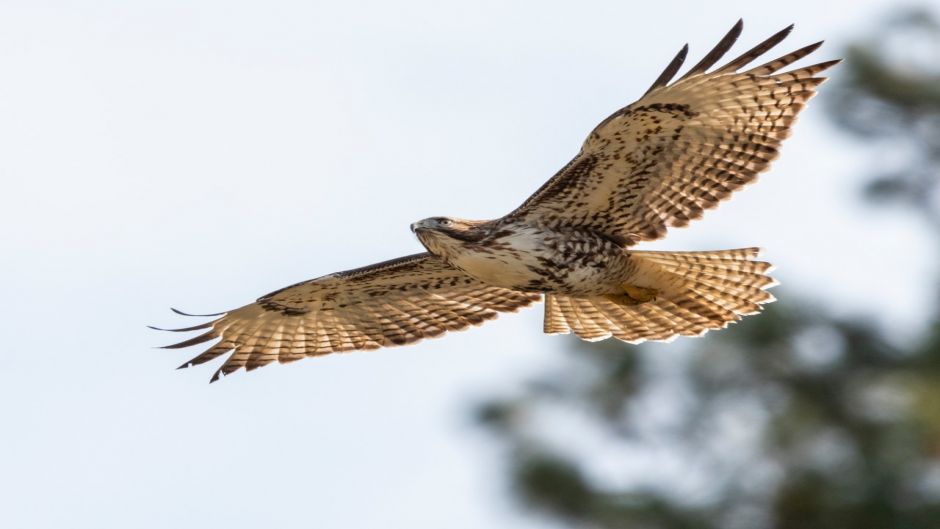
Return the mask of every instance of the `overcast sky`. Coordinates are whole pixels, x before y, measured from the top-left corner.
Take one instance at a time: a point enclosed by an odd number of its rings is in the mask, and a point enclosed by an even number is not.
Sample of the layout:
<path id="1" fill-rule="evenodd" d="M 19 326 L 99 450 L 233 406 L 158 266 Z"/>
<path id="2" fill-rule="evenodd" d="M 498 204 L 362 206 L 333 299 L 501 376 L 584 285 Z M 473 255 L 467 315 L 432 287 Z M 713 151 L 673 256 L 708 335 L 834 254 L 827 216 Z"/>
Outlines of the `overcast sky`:
<path id="1" fill-rule="evenodd" d="M 491 443 L 467 419 L 473 400 L 516 387 L 524 377 L 558 361 L 563 338 L 541 335 L 541 307 L 465 332 L 406 348 L 329 357 L 243 373 L 208 386 L 215 365 L 174 372 L 193 352 L 152 349 L 173 339 L 144 327 L 189 325 L 167 307 L 210 313 L 237 307 L 285 284 L 421 250 L 407 224 L 431 214 L 490 219 L 513 209 L 569 159 L 596 122 L 642 93 L 685 41 L 695 62 L 742 16 L 746 21 L 740 51 L 794 21 L 798 26 L 781 52 L 825 38 L 818 60 L 837 57 L 840 43 L 872 26 L 893 2 L 791 1 L 769 8 L 759 2 L 467 2 L 253 2 L 133 1 L 59 2 L 34 0 L 0 2 L 0 178 L 0 261 L 4 343 L 0 373 L 0 514 L 8 527 L 291 527 L 475 529 L 542 525 L 513 513 Z M 901 329 L 918 329 L 929 251 L 912 220 L 861 209 L 853 197 L 871 167 L 869 154 L 828 127 L 820 105 L 811 105 L 773 170 L 718 211 L 653 247 L 690 250 L 763 245 L 783 284 L 846 313 L 867 315 Z M 890 287 L 872 295 L 871 278 L 887 270 L 900 270 Z"/>

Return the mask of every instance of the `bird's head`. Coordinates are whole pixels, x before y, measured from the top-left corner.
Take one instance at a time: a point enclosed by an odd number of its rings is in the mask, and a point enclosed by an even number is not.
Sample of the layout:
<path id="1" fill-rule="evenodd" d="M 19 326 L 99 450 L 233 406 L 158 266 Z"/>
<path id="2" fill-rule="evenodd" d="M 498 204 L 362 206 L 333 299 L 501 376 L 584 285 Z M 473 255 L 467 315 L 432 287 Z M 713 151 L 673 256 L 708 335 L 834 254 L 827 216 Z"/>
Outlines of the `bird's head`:
<path id="1" fill-rule="evenodd" d="M 431 217 L 411 224 L 411 228 L 421 242 L 430 252 L 446 257 L 457 251 L 465 244 L 478 242 L 485 236 L 485 230 L 481 228 L 487 221 L 474 221 L 449 217 Z"/>

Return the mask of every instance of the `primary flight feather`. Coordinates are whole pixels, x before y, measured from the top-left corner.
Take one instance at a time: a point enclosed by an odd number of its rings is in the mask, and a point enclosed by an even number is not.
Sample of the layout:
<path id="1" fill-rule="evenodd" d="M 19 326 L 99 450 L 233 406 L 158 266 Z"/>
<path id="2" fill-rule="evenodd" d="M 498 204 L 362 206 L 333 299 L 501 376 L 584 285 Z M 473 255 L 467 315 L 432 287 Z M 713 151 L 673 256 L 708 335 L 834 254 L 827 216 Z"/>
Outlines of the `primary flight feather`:
<path id="1" fill-rule="evenodd" d="M 687 225 L 768 168 L 799 112 L 825 78 L 817 75 L 840 61 L 832 60 L 780 73 L 782 69 L 818 49 L 821 41 L 755 67 L 745 68 L 784 39 L 792 29 L 791 25 L 724 65 L 709 71 L 735 43 L 744 25 L 740 20 L 713 50 L 674 83 L 687 53 L 685 45 L 641 99 L 609 116 L 591 132 L 577 155 L 519 208 L 499 219 L 482 222 L 435 216 L 410 226 L 428 252 L 301 282 L 269 294 L 203 324 L 172 331 L 206 331 L 167 348 L 182 348 L 220 339 L 181 368 L 229 355 L 211 380 L 243 368 L 251 370 L 277 360 L 282 363 L 317 355 L 406 344 L 454 330 L 461 330 L 545 299 L 544 331 L 551 334 L 570 333 L 591 341 L 612 337 L 633 343 L 670 340 L 680 335 L 697 336 L 759 311 L 773 297 L 765 290 L 776 282 L 766 274 L 772 266 L 758 260 L 755 248 L 702 252 L 658 252 L 633 250 L 635 243 L 662 238 L 669 227 Z"/>

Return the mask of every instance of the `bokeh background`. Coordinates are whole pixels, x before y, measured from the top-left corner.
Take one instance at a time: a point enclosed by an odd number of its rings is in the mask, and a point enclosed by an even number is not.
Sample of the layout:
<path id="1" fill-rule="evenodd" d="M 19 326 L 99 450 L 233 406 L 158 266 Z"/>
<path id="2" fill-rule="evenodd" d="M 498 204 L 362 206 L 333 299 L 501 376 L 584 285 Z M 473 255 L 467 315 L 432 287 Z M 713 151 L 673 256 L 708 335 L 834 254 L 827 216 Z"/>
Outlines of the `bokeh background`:
<path id="1" fill-rule="evenodd" d="M 615 528 L 925 528 L 940 527 L 940 252 L 940 5 L 887 2 L 492 2 L 62 2 L 34 0 L 0 3 L 0 285 L 3 340 L 0 374 L 0 521 L 4 527 L 58 527 Z M 420 250 L 407 224 L 433 214 L 492 219 L 518 205 L 571 157 L 596 122 L 641 94 L 685 41 L 697 61 L 740 16 L 746 21 L 740 51 L 794 21 L 798 25 L 780 52 L 827 38 L 815 59 L 846 58 L 808 108 L 771 173 L 699 222 L 650 248 L 711 249 L 761 245 L 778 268 L 778 301 L 762 315 L 704 339 L 638 347 L 541 335 L 541 308 L 503 317 L 478 329 L 405 348 L 327 357 L 233 376 L 209 386 L 210 367 L 173 371 L 190 353 L 155 349 L 173 339 L 144 326 L 181 324 L 168 307 L 210 313 L 232 308 L 289 283 Z"/>

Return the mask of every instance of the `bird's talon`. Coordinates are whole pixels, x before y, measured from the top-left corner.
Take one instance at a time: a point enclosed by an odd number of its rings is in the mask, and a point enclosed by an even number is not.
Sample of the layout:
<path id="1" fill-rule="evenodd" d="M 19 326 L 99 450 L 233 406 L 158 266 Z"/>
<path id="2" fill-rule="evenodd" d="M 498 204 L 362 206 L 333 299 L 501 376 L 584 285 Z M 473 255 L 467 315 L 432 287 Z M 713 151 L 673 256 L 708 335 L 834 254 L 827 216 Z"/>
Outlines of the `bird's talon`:
<path id="1" fill-rule="evenodd" d="M 657 299 L 659 293 L 658 289 L 642 287 L 631 285 L 624 285 L 624 290 L 627 296 L 631 298 L 636 304 L 654 301 Z"/>

